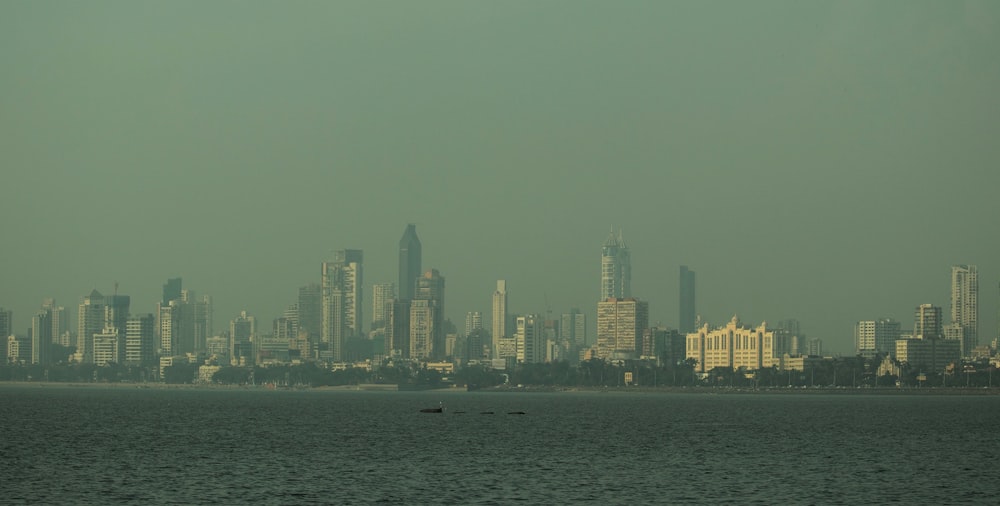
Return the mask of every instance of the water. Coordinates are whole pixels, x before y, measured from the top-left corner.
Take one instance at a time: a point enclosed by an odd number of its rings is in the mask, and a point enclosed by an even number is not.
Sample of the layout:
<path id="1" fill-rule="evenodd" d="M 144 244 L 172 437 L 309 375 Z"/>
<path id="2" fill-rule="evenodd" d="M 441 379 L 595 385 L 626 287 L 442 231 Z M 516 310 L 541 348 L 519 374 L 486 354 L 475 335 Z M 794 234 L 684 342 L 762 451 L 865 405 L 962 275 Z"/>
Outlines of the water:
<path id="1" fill-rule="evenodd" d="M 995 502 L 998 472 L 1000 396 L 856 395 L 833 394 L 733 395 L 646 393 L 482 393 L 273 391 L 0 386 L 0 503 L 285 504 L 446 503 L 450 504 L 567 503 L 634 504 L 638 503 L 839 504 L 878 503 L 926 504 Z M 419 409 L 441 403 L 447 408 L 445 414 L 420 414 Z"/>

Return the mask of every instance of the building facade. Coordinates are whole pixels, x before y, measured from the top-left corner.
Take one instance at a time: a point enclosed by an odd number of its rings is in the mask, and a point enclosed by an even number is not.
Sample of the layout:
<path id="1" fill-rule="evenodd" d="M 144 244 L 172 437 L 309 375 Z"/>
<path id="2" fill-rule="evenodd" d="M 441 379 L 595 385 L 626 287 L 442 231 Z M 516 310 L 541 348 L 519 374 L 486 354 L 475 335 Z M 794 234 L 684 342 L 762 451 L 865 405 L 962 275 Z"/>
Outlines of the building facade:
<path id="1" fill-rule="evenodd" d="M 362 332 L 361 324 L 364 320 L 362 316 L 362 292 L 363 278 L 362 265 L 363 257 L 362 250 L 349 250 L 336 251 L 333 262 L 322 263 L 322 342 L 326 344 L 336 362 L 343 360 L 344 346 L 348 339 L 361 336 Z"/>
<path id="2" fill-rule="evenodd" d="M 399 242 L 398 297 L 403 300 L 412 300 L 416 292 L 416 280 L 422 273 L 422 246 L 416 232 L 415 224 L 408 224 Z"/>
<path id="3" fill-rule="evenodd" d="M 756 370 L 780 365 L 780 356 L 790 352 L 791 338 L 787 334 L 768 328 L 765 322 L 756 327 L 744 326 L 735 315 L 726 326 L 714 329 L 710 329 L 707 323 L 695 332 L 687 334 L 686 358 L 693 359 L 697 362 L 696 371 L 704 373 L 718 367 L 726 367 L 736 369 Z"/>
<path id="4" fill-rule="evenodd" d="M 695 293 L 695 272 L 691 270 L 685 265 L 681 265 L 679 269 L 679 302 L 678 329 L 680 333 L 685 334 L 696 331 L 696 318 L 697 318 Z"/>
<path id="5" fill-rule="evenodd" d="M 492 352 L 494 357 L 499 357 L 500 340 L 507 337 L 507 313 L 508 295 L 505 280 L 497 280 L 496 287 L 492 297 L 492 335 Z"/>
<path id="6" fill-rule="evenodd" d="M 648 303 L 634 298 L 610 298 L 598 303 L 596 357 L 604 360 L 637 358 L 641 352 L 642 336 L 644 331 L 648 326 Z"/>
<path id="7" fill-rule="evenodd" d="M 878 320 L 866 320 L 857 322 L 855 328 L 855 353 L 870 359 L 877 354 L 889 354 L 895 357 L 895 342 L 900 338 L 901 332 L 900 322 L 890 319 L 882 319 Z"/>
<path id="8" fill-rule="evenodd" d="M 951 292 L 951 324 L 960 326 L 962 330 L 961 340 L 963 356 L 969 356 L 974 348 L 979 345 L 978 334 L 978 271 L 976 265 L 956 265 L 952 267 Z"/>

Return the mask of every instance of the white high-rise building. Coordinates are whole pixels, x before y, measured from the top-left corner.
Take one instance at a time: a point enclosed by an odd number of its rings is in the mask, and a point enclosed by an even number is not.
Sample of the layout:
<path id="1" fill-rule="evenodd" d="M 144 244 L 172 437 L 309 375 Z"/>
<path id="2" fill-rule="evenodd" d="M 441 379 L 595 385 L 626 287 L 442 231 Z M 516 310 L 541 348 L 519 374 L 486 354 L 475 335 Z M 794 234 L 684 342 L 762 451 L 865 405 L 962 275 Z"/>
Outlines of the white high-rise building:
<path id="1" fill-rule="evenodd" d="M 953 265 L 952 270 L 951 293 L 951 323 L 962 326 L 962 352 L 967 357 L 978 344 L 978 276 L 977 265 Z"/>
<path id="2" fill-rule="evenodd" d="M 900 322 L 889 319 L 869 320 L 857 322 L 855 329 L 855 345 L 856 353 L 865 357 L 870 358 L 880 353 L 888 353 L 894 356 L 895 352 L 895 341 L 900 338 L 901 330 Z"/>
<path id="3" fill-rule="evenodd" d="M 545 361 L 545 340 L 542 329 L 542 320 L 538 315 L 531 314 L 518 316 L 515 325 L 516 358 L 519 363 L 540 363 Z"/>
<path id="4" fill-rule="evenodd" d="M 493 294 L 492 303 L 492 348 L 494 357 L 499 357 L 500 341 L 507 336 L 506 324 L 507 318 L 507 307 L 508 299 L 505 280 L 497 280 L 497 288 Z"/>
<path id="5" fill-rule="evenodd" d="M 631 277 L 630 254 L 629 250 L 623 239 L 621 229 L 616 236 L 613 229 L 602 249 L 601 278 L 601 295 L 600 300 L 605 300 L 609 298 L 631 298 L 631 289 L 630 285 Z"/>

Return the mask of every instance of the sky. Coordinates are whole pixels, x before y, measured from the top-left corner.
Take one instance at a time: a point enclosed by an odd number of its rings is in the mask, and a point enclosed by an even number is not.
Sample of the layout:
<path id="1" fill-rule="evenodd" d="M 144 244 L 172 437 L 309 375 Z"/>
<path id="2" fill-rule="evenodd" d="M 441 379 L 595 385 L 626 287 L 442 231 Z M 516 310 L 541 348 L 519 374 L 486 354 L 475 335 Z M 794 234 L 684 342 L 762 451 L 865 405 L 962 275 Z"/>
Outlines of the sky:
<path id="1" fill-rule="evenodd" d="M 892 316 L 911 328 L 914 306 L 929 302 L 949 310 L 951 264 L 977 264 L 980 278 L 980 342 L 997 335 L 1000 157 L 1000 3 L 988 1 L 551 1 L 472 2 L 180 1 L 0 2 L 0 215 L 3 219 L 0 306 L 14 311 L 15 331 L 25 332 L 45 296 L 72 310 L 91 289 L 132 295 L 132 312 L 153 312 L 166 278 L 182 276 L 185 288 L 214 297 L 217 332 L 244 308 L 268 327 L 307 283 L 320 281 L 320 264 L 339 249 L 363 249 L 365 285 L 397 279 L 398 241 L 408 223 L 416 223 L 426 268 L 437 268 L 446 279 L 446 315 L 462 328 L 466 311 L 488 312 L 496 279 L 507 279 L 511 312 L 560 314 L 575 306 L 587 311 L 592 335 L 599 291 L 601 247 L 612 227 L 621 228 L 632 255 L 633 295 L 650 302 L 650 321 L 677 326 L 679 264 L 697 272 L 697 309 L 705 321 L 722 326 L 736 313 L 746 324 L 797 318 L 807 336 L 822 338 L 827 352 L 852 354 L 855 321 Z"/>

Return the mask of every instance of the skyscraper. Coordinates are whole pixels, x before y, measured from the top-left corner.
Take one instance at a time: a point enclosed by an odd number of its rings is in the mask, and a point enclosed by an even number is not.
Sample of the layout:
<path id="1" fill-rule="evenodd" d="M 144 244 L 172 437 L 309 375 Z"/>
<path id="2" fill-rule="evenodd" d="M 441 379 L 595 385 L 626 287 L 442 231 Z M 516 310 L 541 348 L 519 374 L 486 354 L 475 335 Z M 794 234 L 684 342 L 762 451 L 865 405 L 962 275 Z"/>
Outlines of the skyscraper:
<path id="1" fill-rule="evenodd" d="M 298 303 L 300 333 L 306 334 L 308 339 L 313 342 L 318 342 L 322 334 L 321 330 L 322 326 L 322 292 L 321 285 L 316 283 L 312 283 L 299 288 Z"/>
<path id="2" fill-rule="evenodd" d="M 615 236 L 614 229 L 602 247 L 601 280 L 601 295 L 600 300 L 605 300 L 609 298 L 631 298 L 631 289 L 630 285 L 631 279 L 630 252 L 623 239 L 621 229 Z"/>
<path id="3" fill-rule="evenodd" d="M 494 359 L 499 357 L 499 346 L 500 340 L 506 337 L 507 307 L 508 299 L 505 280 L 497 280 L 497 286 L 492 298 L 492 351 Z"/>
<path id="4" fill-rule="evenodd" d="M 598 303 L 597 332 L 597 357 L 602 359 L 621 358 L 636 358 L 641 351 L 642 337 L 644 331 L 648 326 L 648 303 L 634 298 L 618 299 L 612 297 Z"/>
<path id="5" fill-rule="evenodd" d="M 410 309 L 410 358 L 443 358 L 445 354 L 445 338 L 444 299 L 445 280 L 436 269 L 431 269 L 418 279 L 415 293 Z"/>
<path id="6" fill-rule="evenodd" d="M 679 330 L 682 334 L 691 333 L 696 331 L 696 321 L 695 272 L 690 270 L 685 265 L 681 265 L 679 269 L 679 315 L 678 324 Z"/>
<path id="7" fill-rule="evenodd" d="M 963 335 L 962 342 L 963 353 L 967 356 L 971 354 L 972 349 L 978 346 L 978 278 L 977 265 L 953 265 L 952 269 L 951 292 L 951 322 L 961 326 Z"/>
<path id="8" fill-rule="evenodd" d="M 232 365 L 250 365 L 254 364 L 253 344 L 256 339 L 256 321 L 255 317 L 248 315 L 244 309 L 241 314 L 230 322 L 230 347 L 229 354 Z"/>
<path id="9" fill-rule="evenodd" d="M 343 360 L 344 346 L 347 340 L 361 335 L 363 318 L 362 306 L 363 302 L 362 292 L 363 280 L 362 262 L 363 258 L 362 251 L 348 249 L 336 252 L 332 262 L 323 262 L 322 267 L 322 341 L 328 345 L 335 361 Z"/>
<path id="10" fill-rule="evenodd" d="M 31 352 L 31 362 L 35 364 L 48 364 L 50 361 L 50 352 L 52 345 L 52 313 L 51 309 L 43 308 L 34 315 L 32 319 Z"/>
<path id="11" fill-rule="evenodd" d="M 482 313 L 479 311 L 471 311 L 466 313 L 465 330 L 464 336 L 469 336 L 474 332 L 483 328 L 482 317 Z"/>
<path id="12" fill-rule="evenodd" d="M 417 236 L 414 224 L 408 224 L 399 243 L 398 298 L 405 300 L 413 300 L 416 289 L 416 280 L 421 274 L 422 257 L 421 242 Z"/>
<path id="13" fill-rule="evenodd" d="M 165 305 L 169 303 L 172 300 L 176 300 L 181 298 L 182 284 L 182 278 L 178 277 L 168 279 L 166 283 L 163 286 L 161 303 Z"/>
<path id="14" fill-rule="evenodd" d="M 83 363 L 93 363 L 93 335 L 103 332 L 106 320 L 105 297 L 94 288 L 90 294 L 84 297 L 78 307 L 76 359 Z"/>
<path id="15" fill-rule="evenodd" d="M 385 283 L 379 283 L 372 286 L 372 330 L 384 327 L 388 324 L 389 305 L 395 297 L 395 284 L 390 282 Z"/>
<path id="16" fill-rule="evenodd" d="M 561 341 L 567 341 L 575 346 L 582 347 L 586 344 L 586 315 L 577 308 L 572 308 L 569 313 L 562 314 L 559 329 Z"/>
<path id="17" fill-rule="evenodd" d="M 133 315 L 128 318 L 125 329 L 125 363 L 131 365 L 152 365 L 156 363 L 155 358 L 156 345 L 155 340 L 155 316 L 150 313 L 140 315 Z"/>

